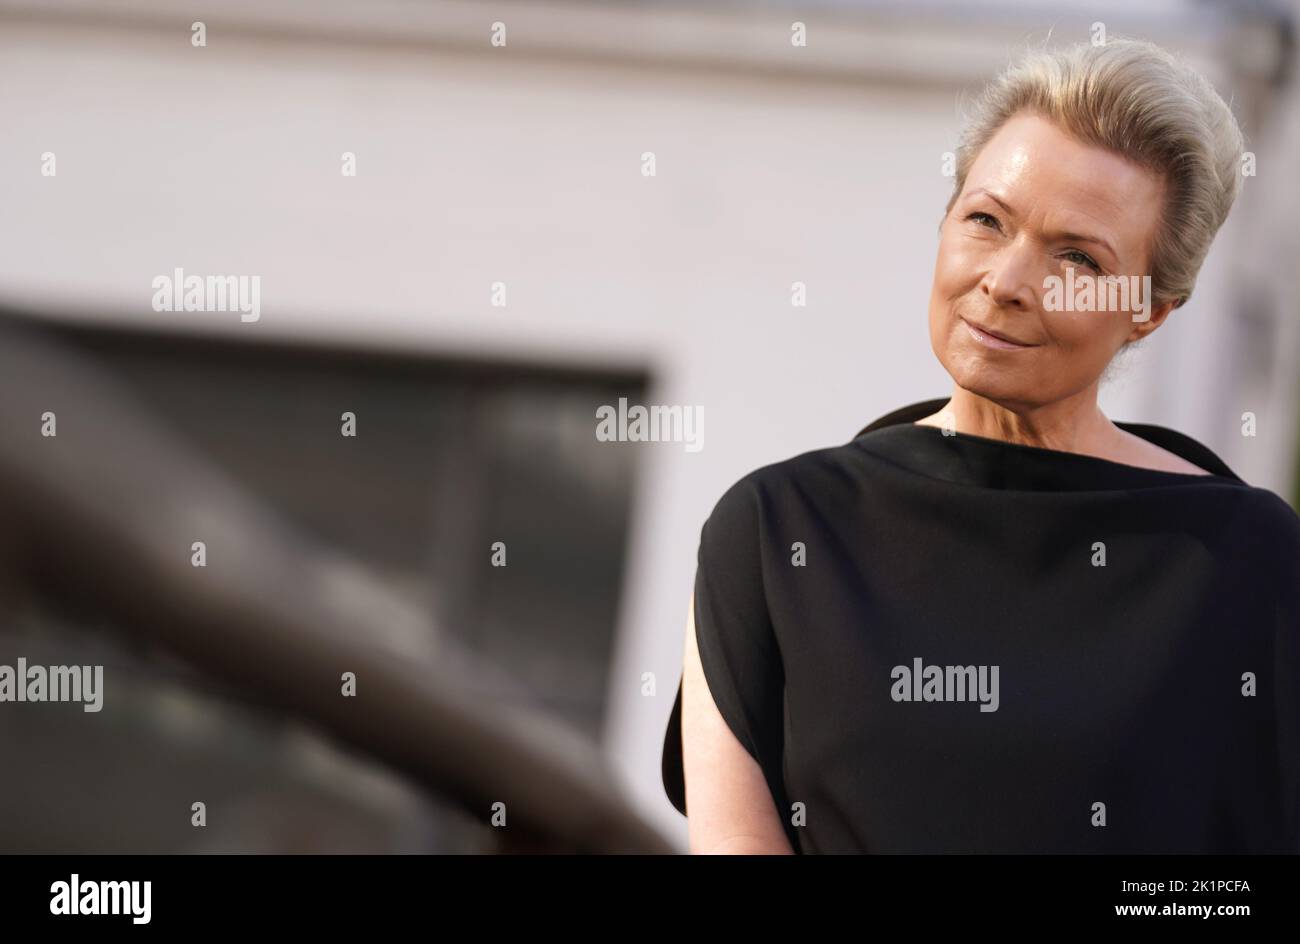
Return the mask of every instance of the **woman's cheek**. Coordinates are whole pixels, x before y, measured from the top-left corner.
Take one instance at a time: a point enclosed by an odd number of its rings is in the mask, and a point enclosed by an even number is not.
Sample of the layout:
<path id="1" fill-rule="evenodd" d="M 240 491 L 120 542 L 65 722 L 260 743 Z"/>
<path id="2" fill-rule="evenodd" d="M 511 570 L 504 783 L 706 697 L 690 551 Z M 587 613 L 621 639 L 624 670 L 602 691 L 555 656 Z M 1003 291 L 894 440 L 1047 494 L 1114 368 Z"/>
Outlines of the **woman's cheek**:
<path id="1" fill-rule="evenodd" d="M 1129 316 L 1120 312 L 1078 312 L 1048 311 L 1043 314 L 1048 331 L 1054 342 L 1065 352 L 1074 354 L 1082 360 L 1092 363 L 1104 362 L 1108 360 L 1116 346 L 1115 336 L 1120 326 Z"/>
<path id="2" fill-rule="evenodd" d="M 978 281 L 978 257 L 975 252 L 957 246 L 945 247 L 941 262 L 938 281 L 947 289 L 950 295 L 960 294 L 966 284 Z"/>

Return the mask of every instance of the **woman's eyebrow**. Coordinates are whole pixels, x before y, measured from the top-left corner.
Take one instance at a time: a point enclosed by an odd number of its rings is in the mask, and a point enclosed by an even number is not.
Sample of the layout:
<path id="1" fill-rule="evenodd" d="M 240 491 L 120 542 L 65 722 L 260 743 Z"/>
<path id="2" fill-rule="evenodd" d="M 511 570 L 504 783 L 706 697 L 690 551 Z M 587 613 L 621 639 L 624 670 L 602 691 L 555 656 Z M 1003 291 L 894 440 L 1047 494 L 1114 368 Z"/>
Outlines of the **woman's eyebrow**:
<path id="1" fill-rule="evenodd" d="M 1099 246 L 1108 251 L 1112 257 L 1118 261 L 1119 257 L 1109 242 L 1100 237 L 1068 231 L 1061 231 L 1053 233 L 1045 234 L 1053 241 L 1087 242 Z"/>
<path id="2" fill-rule="evenodd" d="M 991 191 L 981 187 L 975 189 L 970 192 L 971 197 L 982 194 L 990 198 L 1009 214 L 1015 216 L 1015 211 L 1005 201 Z"/>
<path id="3" fill-rule="evenodd" d="M 1118 254 L 1110 243 L 1102 237 L 1070 231 L 1061 231 L 1053 233 L 1046 234 L 1050 239 L 1059 240 L 1086 242 L 1099 246 L 1107 250 L 1114 259 L 1119 260 Z M 1016 215 L 1014 209 L 1001 198 L 987 189 L 981 187 L 971 191 L 969 196 L 985 195 L 996 203 L 1012 217 Z"/>

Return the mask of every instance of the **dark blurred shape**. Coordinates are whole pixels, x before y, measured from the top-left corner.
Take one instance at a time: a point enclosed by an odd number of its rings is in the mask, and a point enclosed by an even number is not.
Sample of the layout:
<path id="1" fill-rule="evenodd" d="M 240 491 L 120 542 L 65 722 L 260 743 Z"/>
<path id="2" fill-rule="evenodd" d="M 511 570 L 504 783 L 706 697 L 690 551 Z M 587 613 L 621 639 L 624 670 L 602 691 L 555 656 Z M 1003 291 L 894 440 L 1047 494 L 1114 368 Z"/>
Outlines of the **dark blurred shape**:
<path id="1" fill-rule="evenodd" d="M 601 720 L 632 485 L 631 452 L 594 441 L 595 406 L 643 391 L 645 375 L 365 354 L 40 324 L 8 314 L 0 327 L 0 663 L 104 664 L 105 707 L 98 715 L 67 704 L 0 706 L 0 750 L 8 761 L 0 790 L 0 849 L 7 851 L 672 851 L 617 795 L 593 742 Z M 509 567 L 487 567 L 491 543 L 508 547 Z M 209 826 L 190 826 L 190 802 L 205 801 Z M 339 435 L 343 411 L 357 414 L 357 438 Z M 505 803 L 507 828 L 487 827 L 495 802 Z M 357 698 L 340 694 L 342 673 L 357 673 Z M 207 567 L 190 565 L 193 541 L 206 542 Z M 58 436 L 41 436 L 41 415 L 56 414 Z"/>

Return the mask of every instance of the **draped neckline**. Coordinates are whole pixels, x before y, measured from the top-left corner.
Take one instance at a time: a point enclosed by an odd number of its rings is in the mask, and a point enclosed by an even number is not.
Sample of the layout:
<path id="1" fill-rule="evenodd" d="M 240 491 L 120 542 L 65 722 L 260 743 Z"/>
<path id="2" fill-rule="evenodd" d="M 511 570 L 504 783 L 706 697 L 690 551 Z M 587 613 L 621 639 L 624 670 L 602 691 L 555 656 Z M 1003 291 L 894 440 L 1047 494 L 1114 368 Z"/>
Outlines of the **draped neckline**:
<path id="1" fill-rule="evenodd" d="M 856 435 L 851 444 L 918 474 L 959 484 L 1006 490 L 1051 491 L 1079 491 L 1180 486 L 1226 486 L 1249 487 L 1218 455 L 1191 437 L 1168 428 L 1151 424 L 1113 421 L 1116 426 L 1150 442 L 1206 470 L 1209 474 L 1173 472 L 1131 465 L 1093 456 L 964 433 L 946 434 L 942 428 L 914 422 L 939 410 L 949 401 L 944 397 L 909 404 L 878 418 Z"/>

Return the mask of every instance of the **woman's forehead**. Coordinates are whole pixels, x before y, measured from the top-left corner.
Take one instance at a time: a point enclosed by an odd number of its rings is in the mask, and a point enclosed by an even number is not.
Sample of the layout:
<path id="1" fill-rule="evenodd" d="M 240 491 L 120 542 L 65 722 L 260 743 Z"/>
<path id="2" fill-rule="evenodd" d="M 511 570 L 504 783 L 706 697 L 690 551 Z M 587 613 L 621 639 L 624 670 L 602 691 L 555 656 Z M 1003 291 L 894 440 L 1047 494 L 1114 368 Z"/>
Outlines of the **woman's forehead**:
<path id="1" fill-rule="evenodd" d="M 1079 140 L 1050 122 L 1035 115 L 1020 115 L 1008 120 L 986 143 L 972 165 L 970 178 L 989 177 L 1006 188 L 1049 187 L 1066 195 L 1099 203 L 1107 209 L 1121 209 L 1136 200 L 1158 197 L 1161 183 L 1160 175 L 1118 153 Z M 973 182 L 973 186 L 987 186 L 987 182 Z"/>
<path id="2" fill-rule="evenodd" d="M 1014 116 L 983 146 L 968 175 L 964 192 L 971 197 L 981 192 L 1001 201 L 1028 224 L 1047 224 L 1056 229 L 1086 225 L 1092 230 L 1104 229 L 1106 239 L 1122 254 L 1145 245 L 1159 219 L 1163 197 L 1163 181 L 1156 173 L 1116 153 L 1079 141 L 1038 116 Z"/>

